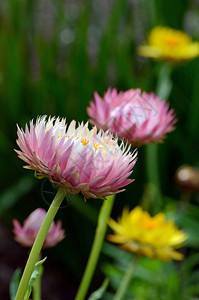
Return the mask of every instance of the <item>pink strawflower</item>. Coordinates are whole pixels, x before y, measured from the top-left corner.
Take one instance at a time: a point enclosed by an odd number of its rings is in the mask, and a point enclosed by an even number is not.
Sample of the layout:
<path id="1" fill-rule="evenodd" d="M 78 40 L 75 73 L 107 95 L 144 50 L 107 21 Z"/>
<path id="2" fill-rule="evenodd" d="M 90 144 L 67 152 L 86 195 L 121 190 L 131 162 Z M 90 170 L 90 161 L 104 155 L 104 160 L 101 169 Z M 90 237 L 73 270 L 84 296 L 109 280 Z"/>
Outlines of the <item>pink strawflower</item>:
<path id="1" fill-rule="evenodd" d="M 19 220 L 14 219 L 13 222 L 13 232 L 15 235 L 15 240 L 24 246 L 29 247 L 31 247 L 33 244 L 40 228 L 43 222 L 46 215 L 46 211 L 42 208 L 38 208 L 30 214 L 28 218 L 24 221 L 23 225 L 22 227 L 18 221 Z M 43 248 L 53 247 L 54 246 L 62 240 L 64 239 L 65 235 L 65 231 L 61 228 L 62 224 L 61 221 L 57 221 L 57 224 L 53 221 L 48 232 L 43 245 Z"/>
<path id="2" fill-rule="evenodd" d="M 117 139 L 113 138 L 112 134 L 101 130 L 97 133 L 97 128 L 93 126 L 92 130 L 88 130 L 88 122 L 85 126 L 82 122 L 76 129 L 76 122 L 72 121 L 68 127 L 65 123 L 65 119 L 53 118 L 44 116 L 37 118 L 35 126 L 32 119 L 30 123 L 30 131 L 26 125 L 25 132 L 18 127 L 18 138 L 17 143 L 21 151 L 16 151 L 19 157 L 27 163 L 25 167 L 36 171 L 38 175 L 49 177 L 50 181 L 55 182 L 60 186 L 65 187 L 70 193 L 75 194 L 81 191 L 85 198 L 98 198 L 105 199 L 103 197 L 123 191 L 119 189 L 134 181 L 128 178 L 131 174 L 136 161 L 137 153 L 133 154 L 129 150 L 123 143 L 119 145 Z"/>
<path id="3" fill-rule="evenodd" d="M 174 110 L 169 108 L 169 104 L 165 101 L 161 101 L 160 98 L 153 93 L 149 93 L 143 92 L 142 94 L 140 89 L 132 89 L 122 92 L 117 93 L 118 90 L 109 88 L 102 99 L 96 91 L 94 94 L 94 101 L 90 101 L 90 107 L 87 108 L 88 115 L 91 117 L 91 123 L 104 130 L 110 128 L 110 130 L 121 138 L 126 138 L 132 145 L 138 146 L 155 142 L 160 142 L 165 138 L 166 134 L 174 130 L 173 126 L 176 122 Z"/>

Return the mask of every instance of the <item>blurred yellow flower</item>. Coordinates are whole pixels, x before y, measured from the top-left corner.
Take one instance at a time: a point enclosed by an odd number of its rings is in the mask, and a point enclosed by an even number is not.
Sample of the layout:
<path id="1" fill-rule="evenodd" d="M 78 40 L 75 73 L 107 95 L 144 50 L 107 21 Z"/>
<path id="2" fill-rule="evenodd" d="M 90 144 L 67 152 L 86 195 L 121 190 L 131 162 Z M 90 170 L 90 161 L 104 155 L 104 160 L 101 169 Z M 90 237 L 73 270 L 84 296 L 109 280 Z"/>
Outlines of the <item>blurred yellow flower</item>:
<path id="1" fill-rule="evenodd" d="M 178 260 L 182 260 L 184 257 L 182 253 L 175 250 L 181 247 L 185 242 L 187 238 L 186 234 L 181 230 L 176 227 L 173 221 L 166 221 L 164 213 L 159 213 L 152 218 L 147 211 L 143 211 L 141 207 L 137 206 L 137 207 L 130 211 L 126 207 L 123 211 L 121 218 L 119 218 L 117 222 L 112 219 L 109 220 L 108 225 L 113 229 L 114 233 L 107 236 L 108 240 L 114 243 L 120 244 L 122 248 L 128 251 L 135 253 L 139 255 L 144 255 L 151 258 L 156 258 L 160 259 L 164 261 L 170 261 L 173 259 Z"/>
<path id="2" fill-rule="evenodd" d="M 192 42 L 191 38 L 184 32 L 166 27 L 158 26 L 151 30 L 148 37 L 148 44 L 144 45 L 138 47 L 138 54 L 142 56 L 153 58 L 153 59 L 164 60 L 172 62 L 179 62 L 193 59 L 199 55 L 199 42 Z"/>

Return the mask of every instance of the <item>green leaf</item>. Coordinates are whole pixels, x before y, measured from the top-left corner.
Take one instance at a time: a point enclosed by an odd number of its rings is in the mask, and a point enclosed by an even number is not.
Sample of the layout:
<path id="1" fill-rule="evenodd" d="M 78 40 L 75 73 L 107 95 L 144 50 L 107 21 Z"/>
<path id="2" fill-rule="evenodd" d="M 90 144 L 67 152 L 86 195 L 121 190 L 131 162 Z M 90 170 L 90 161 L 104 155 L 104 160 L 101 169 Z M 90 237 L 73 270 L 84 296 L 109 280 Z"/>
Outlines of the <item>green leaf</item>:
<path id="1" fill-rule="evenodd" d="M 21 275 L 21 271 L 20 269 L 16 269 L 13 275 L 12 276 L 9 288 L 10 298 L 12 300 L 14 300 L 16 295 L 20 279 Z"/>
<path id="2" fill-rule="evenodd" d="M 96 290 L 96 291 L 92 293 L 88 299 L 89 300 L 96 300 L 101 299 L 105 292 L 107 288 L 109 283 L 109 280 L 110 279 L 106 278 L 100 288 Z"/>
<path id="3" fill-rule="evenodd" d="M 24 300 L 28 300 L 30 296 L 34 282 L 37 277 L 38 277 L 41 265 L 46 261 L 47 257 L 46 257 L 42 260 L 38 261 L 35 265 L 34 269 L 29 282 L 28 289 L 28 290 L 24 299 Z"/>

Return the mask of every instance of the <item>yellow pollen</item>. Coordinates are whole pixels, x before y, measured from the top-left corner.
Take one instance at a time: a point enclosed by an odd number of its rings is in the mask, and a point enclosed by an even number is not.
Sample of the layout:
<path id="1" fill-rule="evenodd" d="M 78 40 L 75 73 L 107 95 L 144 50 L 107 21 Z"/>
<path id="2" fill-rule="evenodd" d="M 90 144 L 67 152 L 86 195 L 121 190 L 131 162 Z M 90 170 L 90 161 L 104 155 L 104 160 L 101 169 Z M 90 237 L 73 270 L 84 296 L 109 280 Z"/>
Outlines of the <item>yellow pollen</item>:
<path id="1" fill-rule="evenodd" d="M 62 138 L 62 135 L 60 135 L 59 134 L 58 139 Z M 66 136 L 65 138 L 70 138 L 70 136 Z"/>
<path id="2" fill-rule="evenodd" d="M 93 145 L 95 149 L 95 150 L 99 149 L 99 145 L 94 143 Z"/>
<path id="3" fill-rule="evenodd" d="M 107 156 L 107 154 L 104 148 L 102 147 L 100 147 L 101 150 L 104 156 Z"/>
<path id="4" fill-rule="evenodd" d="M 81 142 L 84 146 L 90 143 L 90 141 L 86 139 L 83 139 L 82 137 Z"/>
<path id="5" fill-rule="evenodd" d="M 93 143 L 93 146 L 96 151 L 100 149 L 101 149 L 102 152 L 104 156 L 107 156 L 106 149 L 105 151 L 104 147 L 100 146 L 99 144 Z M 81 138 L 81 142 L 83 145 L 84 146 L 89 145 L 87 144 L 91 143 L 91 141 L 87 139 L 83 138 Z M 70 135 L 68 135 L 64 138 L 70 138 Z M 73 137 L 77 140 L 81 137 Z M 63 136 L 61 135 L 59 135 L 58 138 L 59 139 Z"/>
<path id="6" fill-rule="evenodd" d="M 93 146 L 96 151 L 100 149 L 101 149 L 103 155 L 106 156 L 107 156 L 107 154 L 105 150 L 102 146 L 99 146 L 99 144 L 93 143 Z M 85 146 L 89 144 L 90 142 L 91 144 L 91 141 L 87 139 L 83 139 L 82 137 L 81 142 L 84 146 Z"/>

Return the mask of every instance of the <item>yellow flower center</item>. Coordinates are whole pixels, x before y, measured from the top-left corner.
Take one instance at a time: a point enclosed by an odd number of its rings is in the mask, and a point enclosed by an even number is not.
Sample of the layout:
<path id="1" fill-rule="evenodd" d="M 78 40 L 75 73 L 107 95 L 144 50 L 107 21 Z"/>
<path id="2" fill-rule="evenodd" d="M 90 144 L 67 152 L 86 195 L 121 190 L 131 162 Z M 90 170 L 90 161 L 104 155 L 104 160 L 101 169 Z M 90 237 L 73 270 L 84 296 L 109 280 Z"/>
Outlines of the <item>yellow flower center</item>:
<path id="1" fill-rule="evenodd" d="M 151 229 L 155 228 L 156 227 L 156 223 L 152 220 L 147 220 L 140 225 L 145 228 L 150 230 Z"/>
<path id="2" fill-rule="evenodd" d="M 90 143 L 94 144 L 93 145 L 93 146 L 95 150 L 96 151 L 100 149 L 101 149 L 102 152 L 104 156 L 107 156 L 106 149 L 105 151 L 104 147 L 99 145 L 95 143 L 92 143 L 93 142 L 92 141 L 85 138 L 81 138 L 81 142 L 83 145 L 84 146 L 88 145 Z M 63 136 L 61 135 L 59 135 L 58 138 L 59 139 Z M 66 136 L 66 138 L 70 138 L 70 136 Z M 78 137 L 76 137 L 76 140 L 80 138 Z"/>
<path id="3" fill-rule="evenodd" d="M 180 39 L 175 36 L 169 36 L 165 38 L 165 42 L 168 46 L 173 47 L 179 46 L 180 45 L 182 41 Z"/>

